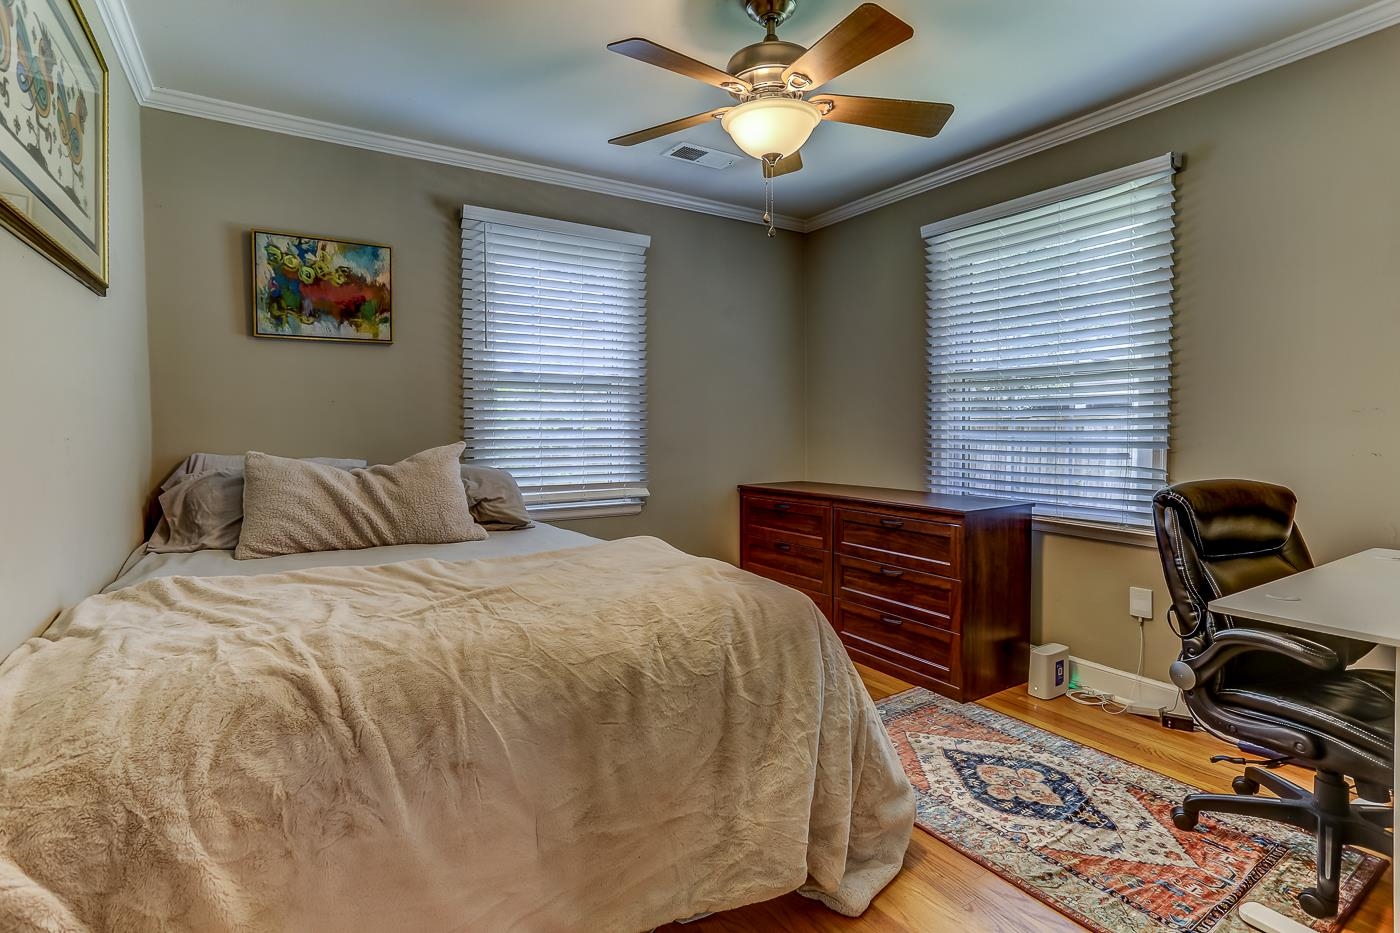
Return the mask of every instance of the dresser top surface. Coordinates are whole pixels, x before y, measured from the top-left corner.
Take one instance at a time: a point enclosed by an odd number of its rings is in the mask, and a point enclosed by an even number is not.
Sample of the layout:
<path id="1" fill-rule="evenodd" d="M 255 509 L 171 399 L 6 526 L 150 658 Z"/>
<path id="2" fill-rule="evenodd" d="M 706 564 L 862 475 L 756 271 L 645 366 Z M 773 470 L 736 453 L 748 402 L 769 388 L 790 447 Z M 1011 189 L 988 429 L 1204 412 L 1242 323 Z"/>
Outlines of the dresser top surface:
<path id="1" fill-rule="evenodd" d="M 906 506 L 964 513 L 1014 508 L 1030 508 L 1033 502 L 975 496 L 951 495 L 899 489 L 802 481 L 791 482 L 755 484 L 743 484 L 738 487 L 745 492 L 846 499 L 851 501 Z"/>

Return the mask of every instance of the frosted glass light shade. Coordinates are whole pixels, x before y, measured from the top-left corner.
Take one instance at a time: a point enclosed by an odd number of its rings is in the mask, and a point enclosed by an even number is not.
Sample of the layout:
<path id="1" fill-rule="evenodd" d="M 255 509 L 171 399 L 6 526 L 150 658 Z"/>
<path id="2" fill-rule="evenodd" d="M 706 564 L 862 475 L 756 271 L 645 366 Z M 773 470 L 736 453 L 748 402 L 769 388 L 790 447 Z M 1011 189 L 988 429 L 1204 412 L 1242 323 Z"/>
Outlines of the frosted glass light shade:
<path id="1" fill-rule="evenodd" d="M 740 104 L 728 111 L 722 118 L 722 126 L 744 152 L 758 160 L 774 153 L 784 158 L 799 150 L 823 118 L 820 109 L 807 101 L 784 97 L 754 99 Z"/>

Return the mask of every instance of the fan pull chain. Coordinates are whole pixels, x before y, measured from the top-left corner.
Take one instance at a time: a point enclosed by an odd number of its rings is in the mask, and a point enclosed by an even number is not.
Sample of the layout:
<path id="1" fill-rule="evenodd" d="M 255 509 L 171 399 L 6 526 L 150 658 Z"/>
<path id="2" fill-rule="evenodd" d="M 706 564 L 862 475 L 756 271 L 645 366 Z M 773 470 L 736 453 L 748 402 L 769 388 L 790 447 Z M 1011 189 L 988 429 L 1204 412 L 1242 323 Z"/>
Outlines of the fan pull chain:
<path id="1" fill-rule="evenodd" d="M 764 183 L 764 213 L 762 217 L 762 222 L 767 225 L 767 236 L 771 238 L 776 236 L 776 228 L 774 222 L 775 205 L 773 187 L 773 179 L 765 172 Z"/>

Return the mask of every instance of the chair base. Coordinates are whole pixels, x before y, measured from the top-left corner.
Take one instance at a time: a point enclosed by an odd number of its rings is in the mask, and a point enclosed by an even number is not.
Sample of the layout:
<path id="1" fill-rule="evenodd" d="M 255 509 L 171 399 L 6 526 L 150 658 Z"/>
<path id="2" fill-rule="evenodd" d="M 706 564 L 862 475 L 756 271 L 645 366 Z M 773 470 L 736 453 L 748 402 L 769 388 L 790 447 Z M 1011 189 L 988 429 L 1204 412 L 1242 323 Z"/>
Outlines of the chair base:
<path id="1" fill-rule="evenodd" d="M 1274 773 L 1250 765 L 1233 783 L 1236 794 L 1191 794 L 1172 813 L 1173 822 L 1179 830 L 1195 830 L 1202 812 L 1236 815 L 1283 823 L 1314 834 L 1318 840 L 1317 885 L 1298 894 L 1299 905 L 1310 915 L 1319 919 L 1337 915 L 1343 847 L 1349 845 L 1370 849 L 1387 856 L 1392 852 L 1393 809 L 1388 805 L 1360 800 L 1352 803 L 1346 779 L 1337 773 L 1317 772 L 1312 793 Z M 1278 796 L 1274 798 L 1253 796 L 1263 787 Z"/>

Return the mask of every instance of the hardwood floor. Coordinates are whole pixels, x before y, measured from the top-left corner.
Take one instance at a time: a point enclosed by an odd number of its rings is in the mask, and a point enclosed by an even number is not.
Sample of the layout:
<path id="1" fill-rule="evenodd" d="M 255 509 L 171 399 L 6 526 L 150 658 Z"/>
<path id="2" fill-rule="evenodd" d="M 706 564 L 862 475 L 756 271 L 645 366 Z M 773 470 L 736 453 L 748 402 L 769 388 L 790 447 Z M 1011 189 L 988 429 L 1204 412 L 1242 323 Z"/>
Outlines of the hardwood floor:
<path id="1" fill-rule="evenodd" d="M 660 929 L 666 933 L 748 933 L 752 931 L 839 931 L 843 933 L 881 933 L 954 930 L 964 933 L 1035 933 L 1042 931 L 1079 931 L 1083 928 L 916 827 L 901 874 L 880 894 L 861 918 L 845 918 L 795 893 L 685 925 L 672 924 Z M 986 698 L 982 705 L 1209 791 L 1229 792 L 1229 782 L 1239 769 L 1227 764 L 1210 765 L 1209 756 L 1227 751 L 1221 742 L 1205 734 L 1173 732 L 1139 717 L 1109 715 L 1063 698 L 1050 701 L 1035 700 L 1018 686 Z M 1379 933 L 1392 930 L 1392 873 L 1387 871 L 1345 928 L 1346 933 Z M 893 677 L 860 666 L 867 689 L 876 700 L 908 689 L 908 685 Z M 1307 773 L 1294 769 L 1289 778 L 1308 784 Z"/>

